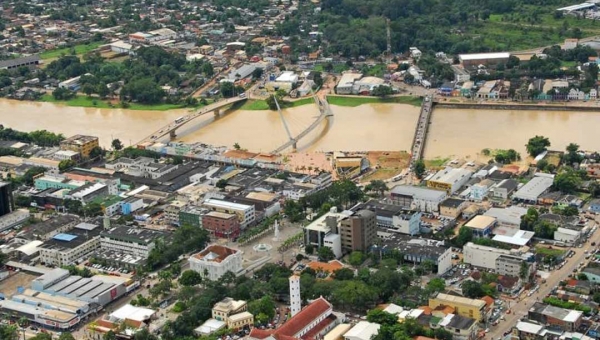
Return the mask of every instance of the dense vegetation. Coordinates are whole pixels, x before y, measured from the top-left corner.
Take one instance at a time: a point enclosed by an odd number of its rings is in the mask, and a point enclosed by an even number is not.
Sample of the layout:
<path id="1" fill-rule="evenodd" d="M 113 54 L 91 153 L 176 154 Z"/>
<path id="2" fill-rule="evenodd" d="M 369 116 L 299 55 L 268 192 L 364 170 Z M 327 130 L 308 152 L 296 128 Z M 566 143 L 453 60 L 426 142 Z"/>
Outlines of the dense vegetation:
<path id="1" fill-rule="evenodd" d="M 43 130 L 38 130 L 30 132 L 23 132 L 0 126 L 0 140 L 16 141 L 21 142 L 28 143 L 32 143 L 41 146 L 55 146 L 59 145 L 61 141 L 66 138 L 61 134 L 57 134 Z"/>
<path id="2" fill-rule="evenodd" d="M 430 52 L 445 51 L 453 54 L 497 50 L 509 50 L 521 47 L 525 44 L 538 42 L 542 44 L 570 37 L 582 37 L 583 31 L 579 28 L 571 26 L 572 18 L 564 18 L 553 15 L 557 7 L 571 2 L 561 0 L 546 1 L 532 0 L 517 1 L 513 0 L 494 1 L 486 0 L 473 1 L 465 0 L 451 1 L 433 0 L 326 0 L 321 3 L 321 13 L 315 20 L 324 27 L 322 39 L 326 42 L 326 53 L 339 54 L 350 57 L 376 57 L 386 50 L 386 19 L 390 20 L 392 51 L 406 52 L 411 45 Z M 281 34 L 287 35 L 300 34 L 301 23 L 309 11 L 299 6 L 298 15 L 290 17 L 278 27 Z"/>
<path id="3" fill-rule="evenodd" d="M 161 88 L 165 86 L 178 87 L 186 79 L 190 80 L 192 86 L 202 84 L 202 77 L 197 76 L 211 77 L 214 72 L 210 63 L 201 61 L 187 62 L 183 55 L 175 53 L 170 53 L 159 47 L 153 46 L 151 47 L 142 47 L 136 52 L 136 56 L 126 60 L 122 63 L 106 62 L 103 58 L 95 54 L 87 55 L 83 63 L 78 56 L 70 55 L 64 56 L 50 63 L 44 71 L 40 71 L 38 75 L 41 79 L 50 77 L 62 80 L 80 76 L 81 91 L 88 95 L 95 94 L 102 98 L 113 97 L 121 80 L 124 84 L 120 92 L 120 99 L 138 102 L 144 104 L 155 104 L 161 102 L 166 98 L 166 102 L 175 103 L 182 98 L 170 95 Z M 53 95 L 58 99 L 68 99 L 70 95 L 63 90 L 57 90 Z"/>

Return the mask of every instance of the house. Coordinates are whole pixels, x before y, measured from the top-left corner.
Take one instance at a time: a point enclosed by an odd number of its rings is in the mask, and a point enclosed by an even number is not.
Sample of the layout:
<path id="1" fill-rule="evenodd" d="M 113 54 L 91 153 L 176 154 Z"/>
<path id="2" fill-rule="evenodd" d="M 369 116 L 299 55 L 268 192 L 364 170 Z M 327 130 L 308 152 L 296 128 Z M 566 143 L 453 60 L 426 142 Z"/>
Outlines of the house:
<path id="1" fill-rule="evenodd" d="M 577 331 L 582 322 L 583 312 L 579 311 L 566 309 L 548 305 L 538 302 L 537 302 L 528 310 L 528 319 L 550 326 L 553 326 L 564 331 Z"/>
<path id="2" fill-rule="evenodd" d="M 563 242 L 569 245 L 573 245 L 580 239 L 581 235 L 581 231 L 567 228 L 559 227 L 554 233 L 554 240 L 558 241 Z"/>
<path id="3" fill-rule="evenodd" d="M 455 219 L 460 215 L 467 205 L 467 201 L 460 199 L 452 198 L 448 198 L 441 202 L 439 206 L 441 215 Z"/>
<path id="4" fill-rule="evenodd" d="M 492 197 L 495 198 L 505 200 L 516 190 L 518 186 L 518 182 L 516 180 L 510 179 L 504 179 L 499 183 L 491 190 L 493 190 Z"/>
<path id="5" fill-rule="evenodd" d="M 491 233 L 493 228 L 497 225 L 497 221 L 495 217 L 482 215 L 477 215 L 467 222 L 463 226 L 473 230 L 473 235 L 479 237 L 488 237 Z"/>
<path id="6" fill-rule="evenodd" d="M 443 293 L 439 293 L 434 297 L 429 299 L 429 307 L 434 309 L 440 306 L 449 306 L 455 309 L 456 314 L 479 321 L 483 321 L 485 317 L 486 302 L 479 299 L 471 299 L 459 296 L 451 295 Z"/>
<path id="7" fill-rule="evenodd" d="M 466 317 L 461 315 L 453 314 L 448 314 L 439 322 L 438 326 L 443 328 L 451 333 L 454 340 L 468 340 L 475 339 L 477 330 L 478 328 L 476 320 L 470 317 Z"/>
<path id="8" fill-rule="evenodd" d="M 417 58 L 421 57 L 422 53 L 417 47 L 409 47 L 409 52 L 411 57 L 413 58 Z"/>
<path id="9" fill-rule="evenodd" d="M 599 283 L 600 281 L 600 268 L 592 267 L 587 267 L 581 271 L 587 276 L 587 278 L 588 280 L 592 282 Z"/>

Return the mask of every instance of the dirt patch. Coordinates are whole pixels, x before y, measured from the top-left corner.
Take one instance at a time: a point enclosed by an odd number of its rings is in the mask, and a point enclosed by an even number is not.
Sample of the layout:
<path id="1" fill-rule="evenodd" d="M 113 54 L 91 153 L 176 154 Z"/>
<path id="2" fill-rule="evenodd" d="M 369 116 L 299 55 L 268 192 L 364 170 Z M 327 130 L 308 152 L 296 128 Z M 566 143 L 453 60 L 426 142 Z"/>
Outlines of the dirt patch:
<path id="1" fill-rule="evenodd" d="M 0 293 L 5 294 L 3 295 L 10 296 L 16 294 L 17 290 L 17 287 L 29 287 L 32 280 L 38 276 L 22 272 L 11 272 L 11 275 L 7 279 L 0 281 Z"/>
<path id="2" fill-rule="evenodd" d="M 366 154 L 366 156 L 370 163 L 371 168 L 375 169 L 373 172 L 365 176 L 363 180 L 367 182 L 373 180 L 385 180 L 401 173 L 403 169 L 408 167 L 410 159 L 410 155 L 403 151 L 371 151 Z"/>

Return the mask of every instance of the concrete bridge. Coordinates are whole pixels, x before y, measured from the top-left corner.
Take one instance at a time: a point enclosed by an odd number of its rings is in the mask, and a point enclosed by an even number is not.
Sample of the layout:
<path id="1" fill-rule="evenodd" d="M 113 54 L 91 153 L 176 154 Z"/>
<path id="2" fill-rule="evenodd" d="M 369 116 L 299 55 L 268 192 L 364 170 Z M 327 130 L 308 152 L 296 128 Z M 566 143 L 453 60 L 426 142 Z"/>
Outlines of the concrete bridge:
<path id="1" fill-rule="evenodd" d="M 420 113 L 415 131 L 411 148 L 411 160 L 410 167 L 412 170 L 416 161 L 422 159 L 425 147 L 430 120 L 431 115 L 433 107 L 433 95 L 427 95 L 424 99 L 421 108 Z"/>
<path id="2" fill-rule="evenodd" d="M 327 101 L 326 96 L 323 99 L 313 93 L 313 98 L 320 112 L 320 114 L 314 122 L 296 136 L 292 136 L 290 131 L 284 118 L 279 108 L 279 104 L 277 102 L 278 109 L 283 123 L 289 138 L 289 140 L 270 153 L 277 154 L 290 147 L 296 152 L 297 146 L 297 142 L 301 139 L 307 135 L 313 130 L 325 119 L 329 117 L 334 116 Z"/>
<path id="3" fill-rule="evenodd" d="M 241 97 L 239 96 L 234 97 L 219 101 L 206 106 L 195 112 L 182 117 L 173 122 L 168 125 L 161 128 L 137 143 L 138 145 L 158 140 L 167 135 L 172 139 L 176 138 L 176 130 L 182 126 L 199 117 L 211 112 L 217 117 L 221 114 L 222 109 L 235 103 L 247 100 L 246 96 Z"/>

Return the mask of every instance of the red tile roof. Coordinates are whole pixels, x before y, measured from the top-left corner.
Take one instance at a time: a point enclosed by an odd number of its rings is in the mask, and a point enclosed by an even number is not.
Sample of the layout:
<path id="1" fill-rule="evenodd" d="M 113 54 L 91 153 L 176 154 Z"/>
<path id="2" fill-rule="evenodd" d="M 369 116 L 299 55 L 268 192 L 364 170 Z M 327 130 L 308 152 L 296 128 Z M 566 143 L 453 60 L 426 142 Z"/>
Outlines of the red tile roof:
<path id="1" fill-rule="evenodd" d="M 303 309 L 297 314 L 289 320 L 281 327 L 274 333 L 284 335 L 293 336 L 299 332 L 307 325 L 313 320 L 324 313 L 331 308 L 330 303 L 326 300 L 324 298 L 320 297 L 307 306 Z"/>
<path id="2" fill-rule="evenodd" d="M 337 319 L 335 315 L 332 314 L 320 322 L 313 328 L 303 336 L 300 338 L 303 340 L 314 340 L 317 335 L 324 329 L 332 323 Z"/>
<path id="3" fill-rule="evenodd" d="M 250 337 L 258 339 L 264 339 L 271 335 L 278 340 L 299 340 L 294 336 L 298 333 L 312 321 L 327 311 L 331 306 L 329 302 L 321 297 L 315 300 L 303 309 L 279 328 L 275 330 L 267 330 L 253 329 L 250 333 Z M 307 335 L 313 332 L 312 330 L 319 329 L 314 335 L 315 335 L 334 320 L 327 318 L 318 324 L 306 335 L 302 339 L 308 340 Z"/>

